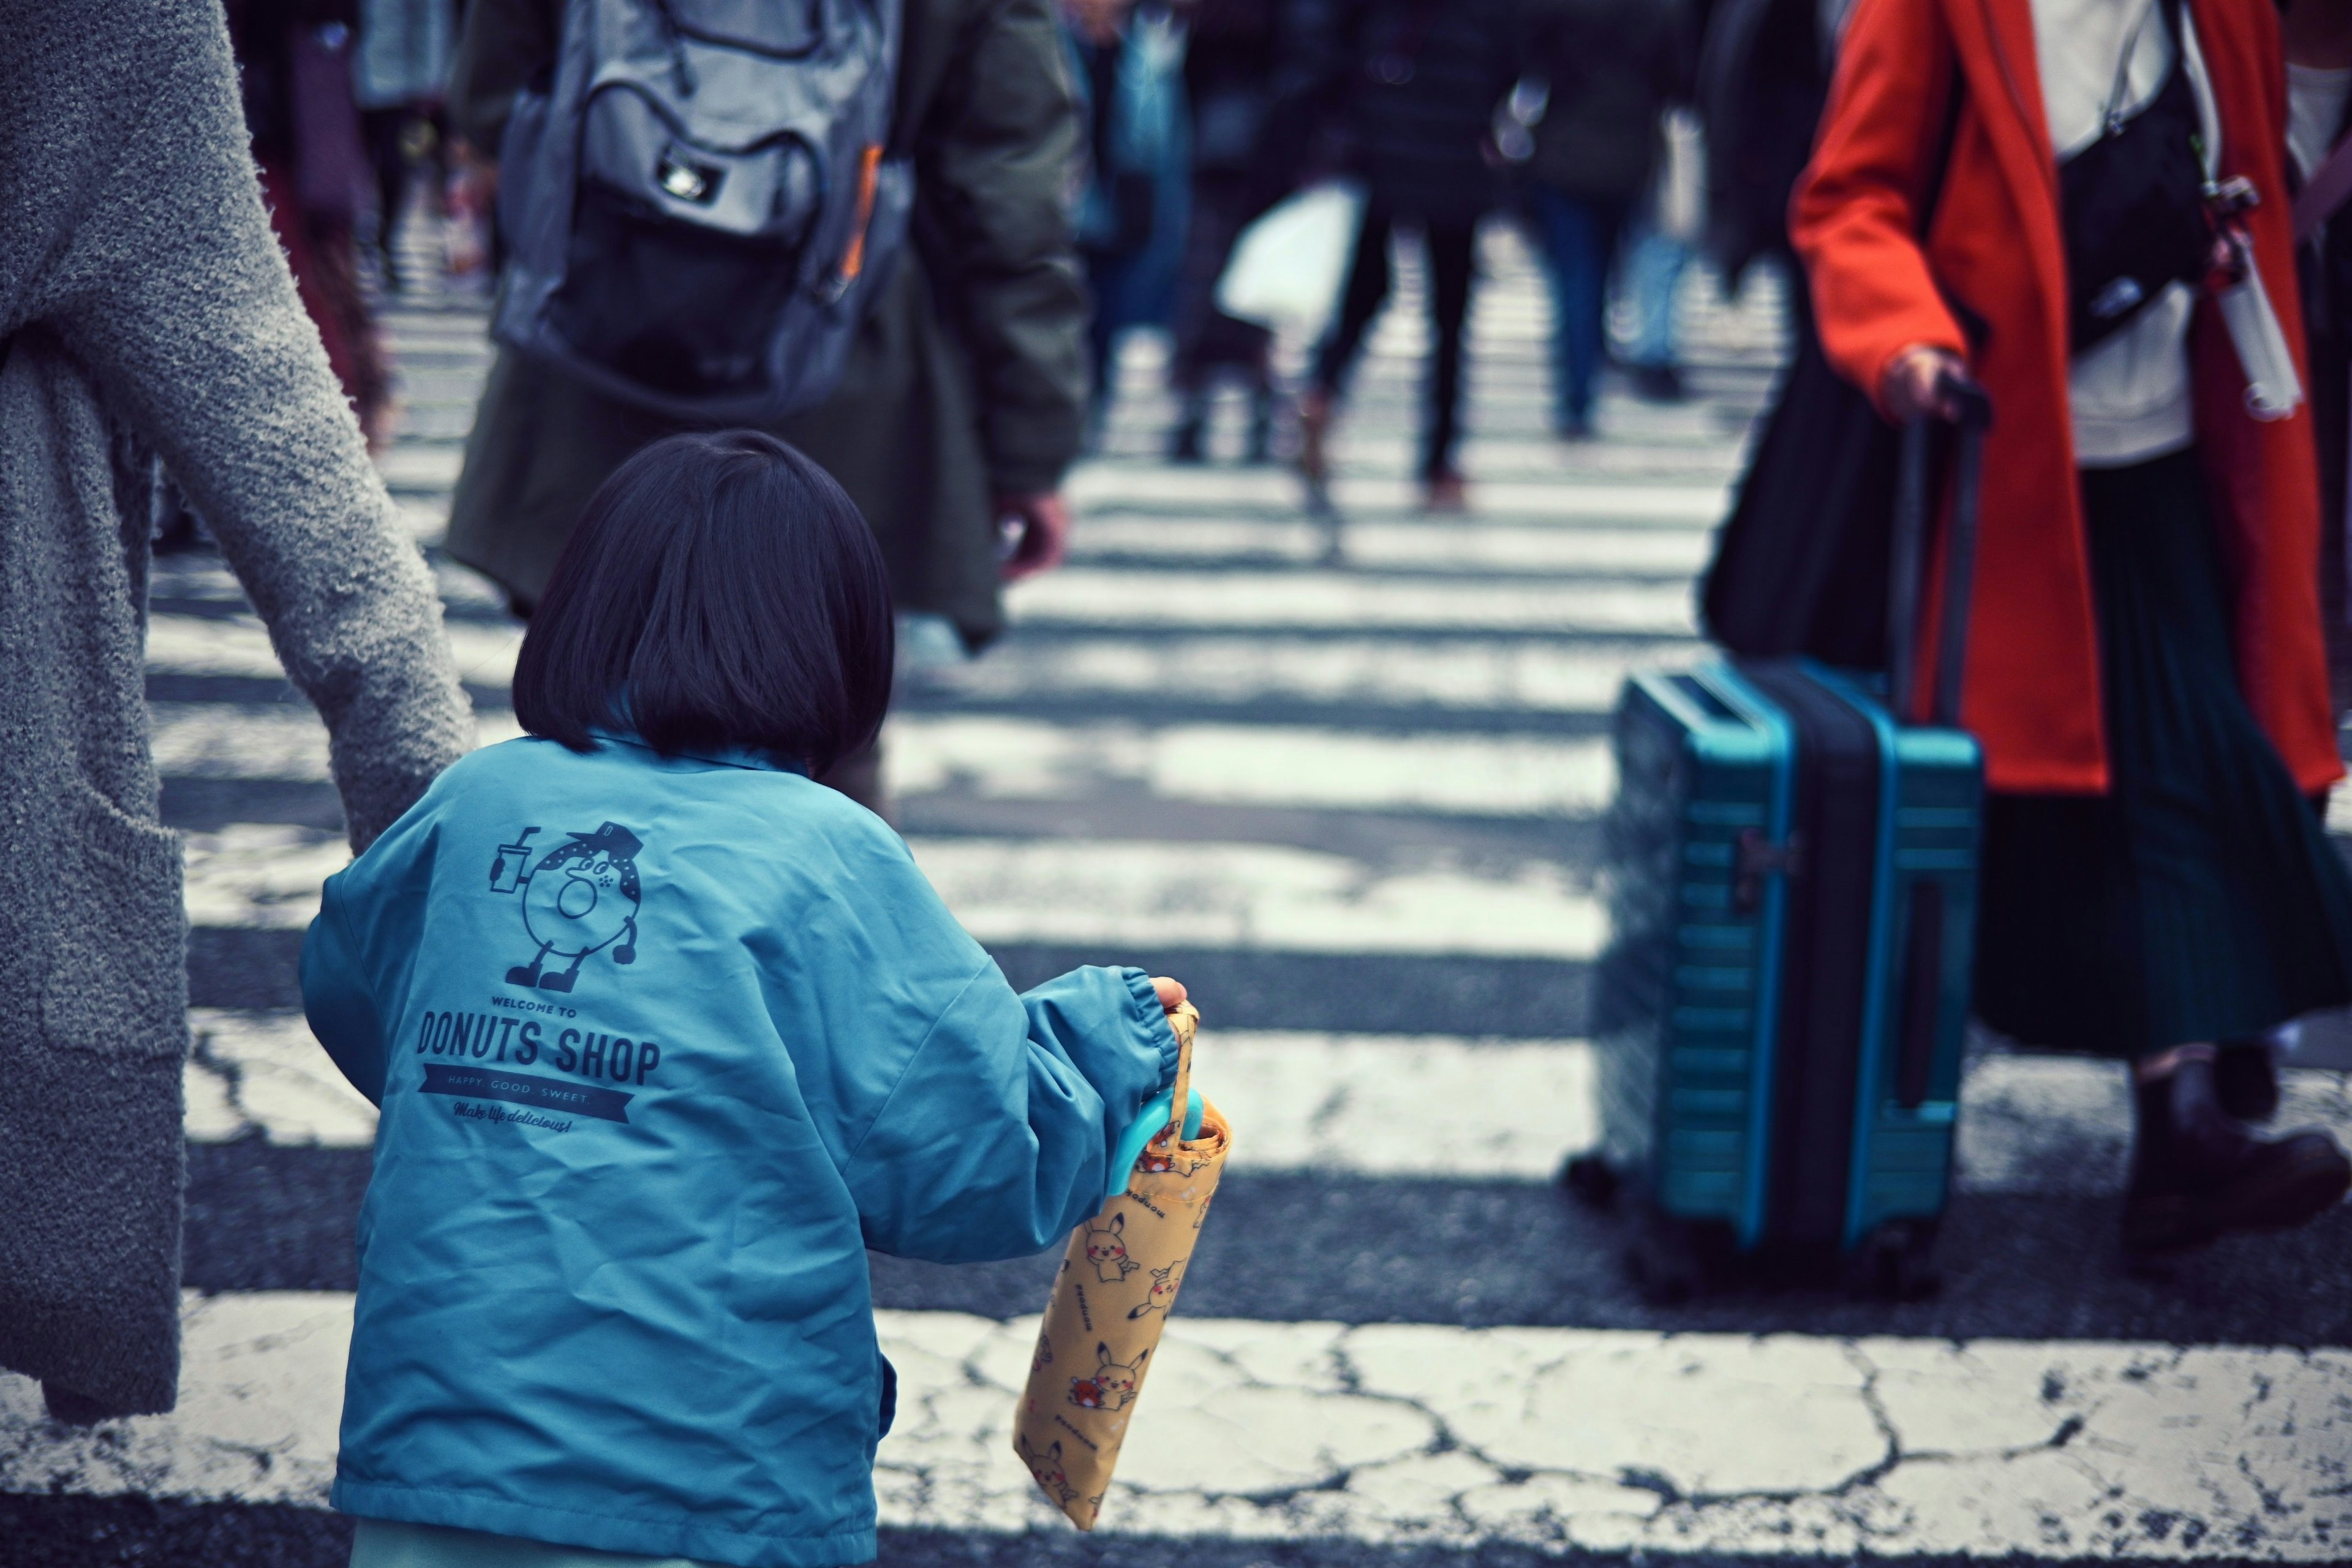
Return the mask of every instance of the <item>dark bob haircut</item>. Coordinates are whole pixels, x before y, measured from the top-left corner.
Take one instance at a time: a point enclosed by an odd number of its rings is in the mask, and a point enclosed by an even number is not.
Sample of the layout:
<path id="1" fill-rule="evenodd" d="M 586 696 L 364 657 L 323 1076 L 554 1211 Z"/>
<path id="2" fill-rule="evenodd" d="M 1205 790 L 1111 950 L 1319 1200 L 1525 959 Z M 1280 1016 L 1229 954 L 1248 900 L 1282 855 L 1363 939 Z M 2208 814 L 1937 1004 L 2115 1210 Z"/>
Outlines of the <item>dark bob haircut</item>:
<path id="1" fill-rule="evenodd" d="M 515 710 L 524 731 L 578 751 L 593 749 L 592 729 L 634 734 L 665 756 L 745 749 L 818 774 L 875 739 L 889 702 L 894 658 L 893 611 L 882 556 L 857 510 L 831 476 L 785 442 L 753 430 L 669 436 L 633 456 L 597 489 L 560 557 L 519 654 L 513 686 Z"/>

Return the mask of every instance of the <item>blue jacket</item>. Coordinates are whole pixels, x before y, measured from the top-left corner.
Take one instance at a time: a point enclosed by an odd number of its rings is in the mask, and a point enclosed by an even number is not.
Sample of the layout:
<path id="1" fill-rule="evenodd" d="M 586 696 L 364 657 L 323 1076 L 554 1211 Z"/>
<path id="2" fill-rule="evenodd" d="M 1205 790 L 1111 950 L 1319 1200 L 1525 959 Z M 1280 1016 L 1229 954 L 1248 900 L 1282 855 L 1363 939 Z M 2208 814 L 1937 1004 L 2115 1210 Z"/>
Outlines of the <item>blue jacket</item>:
<path id="1" fill-rule="evenodd" d="M 887 1415 L 865 1250 L 950 1263 L 1036 1254 L 1099 1205 L 1112 1139 L 1173 1073 L 1177 1046 L 1142 972 L 1085 969 L 1017 995 L 878 818 L 803 776 L 740 759 L 669 760 L 616 740 L 586 755 L 526 738 L 472 753 L 327 888 L 302 953 L 304 1003 L 317 1037 L 383 1115 L 358 1236 L 361 1268 L 333 1505 L 348 1512 L 652 1556 L 804 1568 L 864 1562 L 877 1552 L 870 1462 Z"/>

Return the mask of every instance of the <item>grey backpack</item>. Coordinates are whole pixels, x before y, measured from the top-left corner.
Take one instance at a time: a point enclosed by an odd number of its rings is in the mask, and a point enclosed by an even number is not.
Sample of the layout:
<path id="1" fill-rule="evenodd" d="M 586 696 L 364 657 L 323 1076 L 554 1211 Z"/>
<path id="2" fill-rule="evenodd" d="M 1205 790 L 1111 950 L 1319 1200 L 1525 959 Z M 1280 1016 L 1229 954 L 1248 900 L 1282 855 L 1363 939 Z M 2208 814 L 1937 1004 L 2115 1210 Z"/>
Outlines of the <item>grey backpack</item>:
<path id="1" fill-rule="evenodd" d="M 520 96 L 501 152 L 500 218 L 509 249 L 493 327 L 500 342 L 555 363 L 608 395 L 686 421 L 764 422 L 821 400 L 835 385 L 865 311 L 904 242 L 912 192 L 911 168 L 888 153 L 902 0 L 567 0 L 559 59 L 550 89 Z"/>

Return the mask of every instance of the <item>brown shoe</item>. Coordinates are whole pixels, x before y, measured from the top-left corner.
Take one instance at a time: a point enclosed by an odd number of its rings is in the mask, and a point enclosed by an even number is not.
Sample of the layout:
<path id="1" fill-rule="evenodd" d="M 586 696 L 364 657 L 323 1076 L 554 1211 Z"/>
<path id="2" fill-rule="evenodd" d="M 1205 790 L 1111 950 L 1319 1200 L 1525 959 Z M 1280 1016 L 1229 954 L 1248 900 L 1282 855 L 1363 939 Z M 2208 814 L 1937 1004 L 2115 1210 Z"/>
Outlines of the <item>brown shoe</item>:
<path id="1" fill-rule="evenodd" d="M 2316 1218 L 2340 1203 L 2352 1184 L 2352 1162 L 2326 1132 L 2303 1131 L 2273 1141 L 2252 1137 L 2219 1104 L 2211 1059 L 2189 1059 L 2164 1077 L 2135 1085 L 2138 1125 L 2133 1173 L 2123 1217 L 2124 1247 L 2133 1254 L 2148 1255 L 2200 1247 L 2231 1232 L 2287 1229 Z"/>
<path id="2" fill-rule="evenodd" d="M 1459 514 L 1467 510 L 1466 482 L 1463 476 L 1450 469 L 1430 476 L 1424 481 L 1423 510 L 1429 513 Z"/>

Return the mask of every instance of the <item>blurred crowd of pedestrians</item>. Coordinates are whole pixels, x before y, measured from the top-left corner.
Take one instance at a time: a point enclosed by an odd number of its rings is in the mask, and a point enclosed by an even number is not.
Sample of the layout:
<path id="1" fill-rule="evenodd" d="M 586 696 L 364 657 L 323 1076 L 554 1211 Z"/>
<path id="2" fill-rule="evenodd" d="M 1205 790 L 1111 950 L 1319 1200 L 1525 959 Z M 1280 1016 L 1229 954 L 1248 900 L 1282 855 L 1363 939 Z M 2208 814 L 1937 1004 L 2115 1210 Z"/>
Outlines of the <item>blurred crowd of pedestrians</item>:
<path id="1" fill-rule="evenodd" d="M 373 448 L 388 440 L 394 414 L 393 379 L 373 316 L 367 271 L 384 288 L 397 290 L 405 283 L 394 238 L 416 193 L 436 216 L 446 213 L 450 168 L 442 108 L 460 0 L 225 0 L 244 108 L 272 221 L 302 300 Z M 459 247 L 459 270 L 479 265 L 479 257 Z"/>
<path id="2" fill-rule="evenodd" d="M 1080 116 L 1080 174 L 1067 196 L 1086 296 L 1082 441 L 1097 438 L 1118 385 L 1117 344 L 1131 327 L 1165 330 L 1174 460 L 1205 460 L 1217 388 L 1237 386 L 1244 404 L 1244 460 L 1269 461 L 1295 405 L 1297 457 L 1312 483 L 1328 477 L 1329 437 L 1366 332 L 1390 297 L 1394 247 L 1417 247 L 1431 335 L 1419 474 L 1432 509 L 1458 510 L 1467 494 L 1459 459 L 1468 317 L 1480 224 L 1499 214 L 1522 222 L 1555 286 L 1556 427 L 1570 440 L 1592 435 L 1595 386 L 1612 358 L 1642 397 L 1681 398 L 1676 301 L 1688 264 L 1708 234 L 1735 279 L 1756 256 L 1788 258 L 1780 211 L 1826 85 L 1811 0 L 1724 0 L 1722 24 L 1709 28 L 1710 0 L 1051 0 L 1060 62 Z M 488 212 L 513 96 L 532 70 L 551 70 L 563 6 L 440 0 L 227 0 L 244 100 L 273 216 L 302 296 L 373 446 L 393 423 L 393 383 L 370 309 L 375 288 L 402 289 L 412 254 L 462 277 L 499 259 Z M 1357 198 L 1346 263 L 1297 387 L 1279 384 L 1272 322 L 1222 309 L 1218 289 L 1249 226 L 1303 188 L 1344 181 Z M 1734 129 L 1743 178 L 1710 188 L 1698 113 L 1704 67 L 1712 67 L 1713 110 Z M 503 541 L 460 543 L 527 607 L 543 574 Z M 1013 492 L 1038 497 L 1037 475 L 1058 468 L 1050 444 L 1011 462 Z M 446 240 L 405 252 L 394 240 L 413 207 L 446 226 Z M 989 616 L 968 607 L 945 613 L 971 639 L 985 638 Z M 1784 200 L 1759 196 L 1746 166 L 1760 159 Z M 1055 523 L 1050 507 L 1024 551 L 1049 555 Z M 1625 306 L 1631 329 L 1613 350 L 1607 320 L 1612 298 Z M 571 510 L 576 486 L 544 494 L 532 514 Z M 1042 87 L 1027 100 L 1048 109 L 1064 95 Z M 500 498 L 477 487 L 466 515 Z"/>
<path id="3" fill-rule="evenodd" d="M 1305 187 L 1346 181 L 1356 201 L 1330 312 L 1318 326 L 1297 397 L 1297 459 L 1312 485 L 1328 477 L 1331 435 L 1367 331 L 1391 296 L 1395 247 L 1417 248 L 1431 342 L 1417 475 L 1431 510 L 1459 510 L 1467 494 L 1459 461 L 1466 343 L 1481 223 L 1501 216 L 1523 223 L 1554 281 L 1557 429 L 1570 440 L 1592 435 L 1595 386 L 1612 351 L 1606 319 L 1612 296 L 1629 306 L 1633 328 L 1619 357 L 1639 395 L 1671 401 L 1683 395 L 1675 301 L 1705 224 L 1704 154 L 1694 104 L 1702 14 L 1679 0 L 1203 0 L 1192 5 L 1065 0 L 1066 26 L 1082 84 L 1095 158 L 1080 210 L 1080 241 L 1094 294 L 1095 426 L 1116 388 L 1115 342 L 1131 325 L 1166 325 L 1171 338 L 1168 381 L 1179 406 L 1168 452 L 1180 462 L 1204 458 L 1213 387 L 1229 378 L 1246 395 L 1245 461 L 1275 454 L 1279 403 L 1268 324 L 1220 309 L 1219 286 L 1250 223 Z"/>

